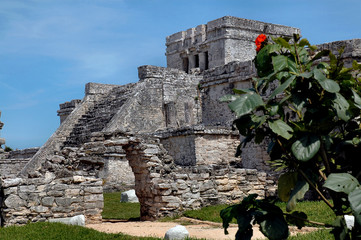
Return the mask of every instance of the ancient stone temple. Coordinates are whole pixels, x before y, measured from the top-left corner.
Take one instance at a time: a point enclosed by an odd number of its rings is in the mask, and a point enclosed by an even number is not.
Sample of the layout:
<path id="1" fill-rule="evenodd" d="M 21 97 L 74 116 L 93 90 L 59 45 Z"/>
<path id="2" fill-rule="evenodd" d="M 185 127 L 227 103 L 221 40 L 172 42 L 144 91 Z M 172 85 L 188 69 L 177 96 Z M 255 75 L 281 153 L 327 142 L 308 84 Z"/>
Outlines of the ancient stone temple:
<path id="1" fill-rule="evenodd" d="M 268 157 L 261 145 L 249 145 L 243 152 L 242 158 L 234 158 L 235 150 L 241 139 L 237 132 L 232 131 L 231 124 L 234 117 L 225 103 L 218 102 L 220 97 L 231 92 L 233 88 L 245 88 L 250 86 L 251 80 L 256 74 L 252 60 L 256 54 L 254 40 L 261 33 L 272 36 L 291 36 L 295 33 L 300 33 L 300 29 L 227 16 L 187 30 L 179 32 L 167 37 L 166 42 L 167 67 L 143 66 L 138 67 L 139 82 L 125 85 L 116 85 L 89 83 L 85 86 L 85 97 L 81 100 L 73 100 L 60 105 L 59 115 L 61 124 L 55 132 L 16 175 L 2 177 L 1 188 L 3 193 L 1 207 L 2 225 L 9 225 L 84 214 L 87 222 L 100 221 L 103 204 L 103 191 L 121 190 L 134 187 L 141 205 L 141 220 L 152 220 L 179 212 L 212 204 L 237 202 L 249 194 L 256 193 L 262 198 L 275 193 L 274 174 L 266 163 Z M 323 44 L 319 47 L 335 50 L 345 45 L 345 60 L 361 60 L 361 39 Z"/>

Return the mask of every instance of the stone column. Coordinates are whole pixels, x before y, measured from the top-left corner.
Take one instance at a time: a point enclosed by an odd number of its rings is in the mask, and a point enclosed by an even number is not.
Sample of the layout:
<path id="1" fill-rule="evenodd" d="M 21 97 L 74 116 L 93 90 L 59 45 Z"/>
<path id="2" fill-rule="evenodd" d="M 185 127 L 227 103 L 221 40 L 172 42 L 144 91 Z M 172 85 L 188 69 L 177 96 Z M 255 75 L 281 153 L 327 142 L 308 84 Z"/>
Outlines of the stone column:
<path id="1" fill-rule="evenodd" d="M 3 147 L 2 149 L 1 146 L 2 145 L 6 144 L 5 143 L 5 139 L 4 138 L 0 138 L 0 153 L 3 153 L 4 151 Z M 4 123 L 3 124 L 0 120 L 0 131 L 3 127 Z M 0 118 L 1 116 L 1 110 L 0 112 Z"/>
<path id="2" fill-rule="evenodd" d="M 75 99 L 68 102 L 66 102 L 62 104 L 59 104 L 60 109 L 56 112 L 59 114 L 57 114 L 60 118 L 60 124 L 64 121 L 81 102 L 81 100 L 79 99 Z"/>
<path id="3" fill-rule="evenodd" d="M 206 58 L 206 53 L 202 52 L 203 53 L 199 53 L 199 67 L 201 71 L 206 70 L 206 62 L 207 56 Z"/>
<path id="4" fill-rule="evenodd" d="M 195 68 L 196 65 L 195 60 L 196 62 L 195 55 L 189 55 L 189 68 L 188 66 L 189 71 L 194 68 Z"/>

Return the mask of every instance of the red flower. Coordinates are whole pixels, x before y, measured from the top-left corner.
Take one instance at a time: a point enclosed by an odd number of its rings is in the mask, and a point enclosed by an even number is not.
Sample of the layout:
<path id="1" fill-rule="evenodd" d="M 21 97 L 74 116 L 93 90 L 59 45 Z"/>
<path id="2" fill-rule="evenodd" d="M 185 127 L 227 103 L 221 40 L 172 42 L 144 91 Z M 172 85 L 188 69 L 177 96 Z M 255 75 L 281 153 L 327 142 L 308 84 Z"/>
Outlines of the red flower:
<path id="1" fill-rule="evenodd" d="M 256 38 L 255 42 L 256 46 L 257 46 L 256 51 L 259 52 L 263 46 L 263 43 L 267 41 L 267 39 L 266 35 L 262 34 L 261 34 Z"/>

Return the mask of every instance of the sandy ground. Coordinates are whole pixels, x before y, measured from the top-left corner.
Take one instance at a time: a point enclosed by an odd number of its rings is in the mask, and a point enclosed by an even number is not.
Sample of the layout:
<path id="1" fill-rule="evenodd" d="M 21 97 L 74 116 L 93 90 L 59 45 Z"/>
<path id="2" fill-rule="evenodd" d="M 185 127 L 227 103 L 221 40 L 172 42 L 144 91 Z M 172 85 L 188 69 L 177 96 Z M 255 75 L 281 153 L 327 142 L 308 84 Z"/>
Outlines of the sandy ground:
<path id="1" fill-rule="evenodd" d="M 230 235 L 225 235 L 221 224 L 203 221 L 196 220 L 187 218 L 182 218 L 175 222 L 152 222 L 148 221 L 142 222 L 104 222 L 100 224 L 89 224 L 85 226 L 102 232 L 111 233 L 122 233 L 134 236 L 149 236 L 163 238 L 167 230 L 178 225 L 182 225 L 186 227 L 191 237 L 200 238 L 200 239 L 204 238 L 208 240 L 215 240 L 234 239 L 237 228 L 237 224 L 232 224 L 228 230 Z M 263 239 L 265 238 L 261 232 L 259 231 L 258 227 L 253 227 L 253 235 L 252 239 Z M 302 231 L 292 228 L 290 233 L 293 235 L 299 232 L 309 232 L 315 230 L 315 228 L 303 228 Z"/>

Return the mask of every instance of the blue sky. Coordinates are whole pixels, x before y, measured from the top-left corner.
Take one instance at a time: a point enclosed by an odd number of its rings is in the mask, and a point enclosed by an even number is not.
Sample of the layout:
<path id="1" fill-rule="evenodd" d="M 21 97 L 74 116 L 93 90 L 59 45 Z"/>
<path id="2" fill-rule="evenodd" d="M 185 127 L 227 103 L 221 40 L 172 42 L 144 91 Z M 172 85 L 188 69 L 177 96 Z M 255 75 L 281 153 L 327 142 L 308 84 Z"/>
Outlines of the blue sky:
<path id="1" fill-rule="evenodd" d="M 84 85 L 88 82 L 116 84 L 124 84 L 137 81 L 137 67 L 143 65 L 166 66 L 165 49 L 165 38 L 169 35 L 227 15 L 296 27 L 301 29 L 301 34 L 314 44 L 356 38 L 361 38 L 361 0 L 306 0 L 302 1 L 282 0 L 260 0 L 256 1 L 228 0 L 97 0 L 0 0 L 0 108 L 2 112 L 1 121 L 6 124 L 0 134 L 7 141 L 6 145 L 16 149 L 41 146 L 59 126 L 59 118 L 56 114 L 60 103 L 74 99 L 82 99 L 84 95 Z"/>

